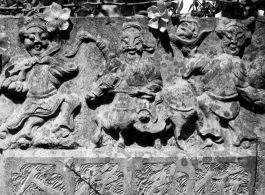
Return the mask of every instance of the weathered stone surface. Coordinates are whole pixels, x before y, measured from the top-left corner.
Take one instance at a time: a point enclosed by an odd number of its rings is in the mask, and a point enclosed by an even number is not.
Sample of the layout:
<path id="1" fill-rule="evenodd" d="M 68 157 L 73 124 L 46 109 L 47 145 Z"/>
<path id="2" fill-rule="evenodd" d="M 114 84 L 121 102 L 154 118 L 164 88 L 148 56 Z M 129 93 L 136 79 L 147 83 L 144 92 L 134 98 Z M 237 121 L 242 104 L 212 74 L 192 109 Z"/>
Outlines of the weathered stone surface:
<path id="1" fill-rule="evenodd" d="M 234 194 L 239 191 L 242 194 L 253 194 L 254 190 L 255 176 L 255 163 L 251 163 L 256 160 L 255 156 L 219 157 L 209 156 L 191 156 L 181 153 L 170 157 L 165 155 L 158 157 L 162 154 L 152 154 L 152 152 L 145 150 L 134 154 L 129 158 L 122 154 L 117 154 L 95 153 L 90 150 L 81 150 L 71 151 L 67 150 L 57 151 L 37 150 L 39 151 L 20 151 L 14 150 L 5 152 L 5 181 L 6 189 L 5 194 L 77 194 L 89 193 L 95 194 L 89 185 L 78 179 L 73 172 L 63 170 L 62 162 L 66 159 L 71 158 L 75 165 L 80 167 L 79 173 L 101 194 L 159 194 L 163 193 L 170 194 L 210 194 L 214 193 L 225 194 Z"/>
<path id="2" fill-rule="evenodd" d="M 211 18 L 198 19 L 194 18 L 182 18 L 180 22 L 173 20 L 165 33 L 148 28 L 148 20 L 142 17 L 124 18 L 75 18 L 62 22 L 44 21 L 36 15 L 28 18 L 0 18 L 0 46 L 1 56 L 0 93 L 0 150 L 0 177 L 1 195 L 20 194 L 64 194 L 72 195 L 83 194 L 131 194 L 226 195 L 250 195 L 254 194 L 263 195 L 265 189 L 264 164 L 264 85 L 264 18 L 250 18 L 240 21 L 223 18 L 219 19 Z"/>

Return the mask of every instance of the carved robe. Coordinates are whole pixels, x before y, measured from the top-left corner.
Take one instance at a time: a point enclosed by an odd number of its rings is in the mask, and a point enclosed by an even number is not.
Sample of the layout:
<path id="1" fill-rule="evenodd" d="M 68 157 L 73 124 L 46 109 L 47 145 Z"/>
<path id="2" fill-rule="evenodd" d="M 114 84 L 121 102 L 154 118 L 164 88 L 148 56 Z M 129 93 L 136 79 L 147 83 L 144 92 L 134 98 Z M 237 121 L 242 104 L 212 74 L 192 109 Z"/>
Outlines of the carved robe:
<path id="1" fill-rule="evenodd" d="M 62 103 L 67 97 L 59 93 L 58 90 L 59 86 L 64 82 L 65 78 L 70 77 L 78 71 L 78 67 L 73 64 L 67 64 L 52 57 L 48 55 L 41 58 L 38 62 L 31 65 L 27 64 L 21 64 L 21 60 L 15 61 L 13 65 L 6 69 L 5 73 L 6 77 L 3 82 L 2 88 L 9 90 L 13 90 L 17 92 L 14 87 L 18 83 L 22 84 L 23 88 L 21 92 L 27 93 L 26 98 L 22 105 L 16 110 L 13 113 L 5 123 L 6 127 L 9 131 L 17 128 L 21 126 L 29 117 L 34 116 L 42 118 L 48 117 L 54 114 L 59 107 Z M 59 45 L 55 45 L 54 48 L 50 48 L 51 51 L 57 50 L 58 46 Z"/>
<path id="2" fill-rule="evenodd" d="M 115 94 L 115 98 L 113 101 L 113 108 L 120 117 L 116 117 L 119 121 L 113 122 L 115 123 L 127 119 L 121 119 L 121 117 L 132 117 L 135 113 L 138 119 L 131 119 L 133 120 L 140 121 L 136 124 L 141 124 L 142 117 L 150 117 L 150 121 L 149 124 L 153 124 L 157 122 L 156 103 L 156 95 L 162 88 L 162 81 L 161 74 L 159 68 L 152 60 L 148 60 L 143 56 L 140 60 L 137 66 L 133 66 L 118 58 L 113 59 L 112 66 L 110 72 L 104 75 L 101 79 L 104 83 L 108 83 L 107 85 L 109 89 L 101 89 L 101 91 L 107 91 L 111 90 Z M 140 125 L 136 128 L 141 131 L 145 131 Z M 161 126 L 158 131 L 164 128 L 165 124 L 164 121 Z M 111 85 L 114 83 L 114 80 L 118 80 L 115 85 Z M 146 131 L 152 131 L 150 130 L 146 129 Z"/>
<path id="3" fill-rule="evenodd" d="M 237 85 L 241 83 L 242 70 L 244 69 L 240 58 L 226 54 L 222 54 L 217 57 L 210 58 L 205 55 L 199 55 L 189 61 L 184 77 L 198 76 L 200 82 L 202 87 L 202 94 L 197 97 L 198 109 L 203 121 L 203 126 L 198 130 L 203 136 L 210 135 L 215 137 L 216 141 L 219 139 L 224 137 L 222 128 L 220 122 L 220 120 L 224 119 L 228 121 L 228 124 L 232 130 L 232 136 L 233 144 L 239 145 L 243 139 L 253 139 L 254 134 L 249 129 L 245 129 L 239 124 L 237 119 L 240 114 L 240 103 L 238 98 Z"/>

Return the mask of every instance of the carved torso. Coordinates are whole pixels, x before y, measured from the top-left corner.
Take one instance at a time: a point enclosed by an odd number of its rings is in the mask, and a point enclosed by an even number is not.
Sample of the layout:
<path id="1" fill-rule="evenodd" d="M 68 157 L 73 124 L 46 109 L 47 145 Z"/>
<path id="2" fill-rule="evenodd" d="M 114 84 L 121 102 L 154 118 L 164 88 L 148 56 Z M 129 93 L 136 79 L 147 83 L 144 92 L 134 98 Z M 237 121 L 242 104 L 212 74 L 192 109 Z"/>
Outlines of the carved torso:
<path id="1" fill-rule="evenodd" d="M 51 72 L 52 69 L 48 66 L 50 65 L 37 65 L 35 66 L 34 66 L 28 75 L 28 78 L 27 78 L 29 85 L 29 91 L 28 93 L 33 96 L 41 96 L 49 94 L 57 89 L 54 82 L 50 79 L 52 73 Z"/>
<path id="2" fill-rule="evenodd" d="M 239 57 L 234 57 L 230 55 L 226 54 L 222 54 L 222 55 L 214 57 L 215 58 L 210 58 L 206 56 L 201 56 L 193 59 L 189 61 L 189 67 L 191 67 L 191 71 L 197 72 L 202 75 L 199 82 L 202 82 L 203 91 L 208 91 L 220 96 L 229 96 L 237 93 L 236 89 L 237 79 L 237 71 L 240 71 L 240 65 L 241 61 Z"/>

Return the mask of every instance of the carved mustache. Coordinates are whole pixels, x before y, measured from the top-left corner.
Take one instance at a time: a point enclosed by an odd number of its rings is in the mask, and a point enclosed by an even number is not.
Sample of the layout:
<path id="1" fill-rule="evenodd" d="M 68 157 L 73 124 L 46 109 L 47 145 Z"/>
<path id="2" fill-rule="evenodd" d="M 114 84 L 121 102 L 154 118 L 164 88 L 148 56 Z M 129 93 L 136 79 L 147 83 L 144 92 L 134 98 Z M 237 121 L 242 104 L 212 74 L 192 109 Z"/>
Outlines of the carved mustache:
<path id="1" fill-rule="evenodd" d="M 123 48 L 123 52 L 125 53 L 126 52 L 132 53 L 133 52 L 140 52 L 140 50 L 138 49 L 135 48 L 137 47 L 125 47 L 127 48 Z"/>

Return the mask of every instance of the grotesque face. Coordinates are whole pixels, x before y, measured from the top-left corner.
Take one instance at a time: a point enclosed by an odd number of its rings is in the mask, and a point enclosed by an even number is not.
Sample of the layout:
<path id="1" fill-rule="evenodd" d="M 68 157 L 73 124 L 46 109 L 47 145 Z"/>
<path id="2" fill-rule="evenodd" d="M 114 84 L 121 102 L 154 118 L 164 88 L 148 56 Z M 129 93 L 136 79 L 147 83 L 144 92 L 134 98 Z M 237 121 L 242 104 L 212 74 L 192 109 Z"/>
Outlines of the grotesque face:
<path id="1" fill-rule="evenodd" d="M 139 58 L 142 54 L 143 50 L 143 42 L 141 33 L 139 29 L 132 27 L 127 29 L 126 28 L 123 32 L 122 39 L 121 38 L 122 44 L 122 49 L 125 54 L 126 52 L 126 58 L 129 60 L 135 60 Z"/>
<path id="2" fill-rule="evenodd" d="M 237 26 L 231 26 L 226 29 L 226 31 L 222 34 L 224 35 L 223 40 L 223 46 L 224 52 L 228 54 L 237 56 L 240 54 L 241 48 L 242 48 L 244 44 L 246 39 L 244 30 L 241 28 Z"/>
<path id="3" fill-rule="evenodd" d="M 27 29 L 26 33 L 24 33 L 24 44 L 28 52 L 33 56 L 37 56 L 44 52 L 47 48 L 49 44 L 48 33 L 42 29 L 38 27 L 29 27 L 31 28 Z"/>
<path id="4" fill-rule="evenodd" d="M 195 22 L 189 21 L 184 21 L 182 22 L 181 22 L 177 29 L 176 35 L 182 38 L 183 39 L 193 39 L 197 38 L 199 29 L 198 28 L 197 24 Z"/>

